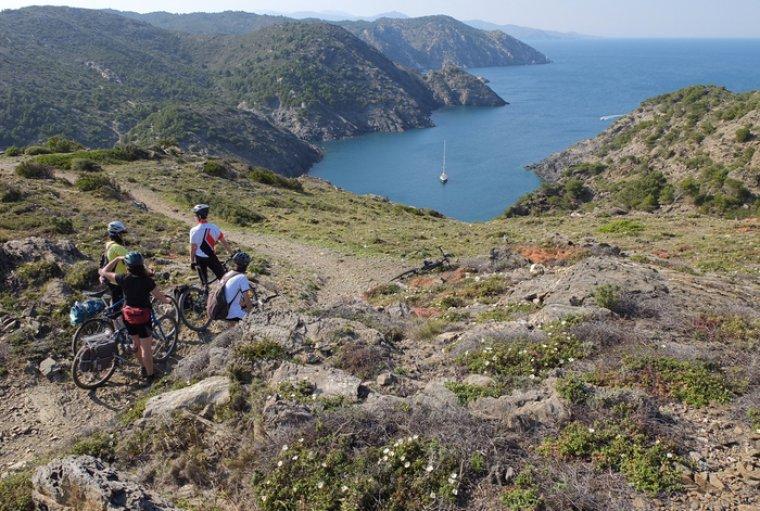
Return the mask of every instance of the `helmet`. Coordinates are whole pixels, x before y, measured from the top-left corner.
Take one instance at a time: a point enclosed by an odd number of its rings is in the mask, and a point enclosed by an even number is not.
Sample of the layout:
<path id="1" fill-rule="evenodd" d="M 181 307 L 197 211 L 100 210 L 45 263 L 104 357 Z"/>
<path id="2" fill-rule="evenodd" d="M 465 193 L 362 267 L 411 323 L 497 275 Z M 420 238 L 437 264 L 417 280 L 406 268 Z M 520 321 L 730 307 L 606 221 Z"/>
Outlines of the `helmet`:
<path id="1" fill-rule="evenodd" d="M 128 252 L 124 258 L 124 262 L 127 267 L 137 267 L 144 266 L 144 259 L 142 255 L 138 252 Z"/>
<path id="2" fill-rule="evenodd" d="M 118 235 L 127 232 L 127 229 L 124 224 L 120 221 L 113 221 L 108 224 L 108 235 Z"/>
<path id="3" fill-rule="evenodd" d="M 247 267 L 251 261 L 251 256 L 244 252 L 237 252 L 232 256 L 231 260 L 239 267 Z"/>
<path id="4" fill-rule="evenodd" d="M 192 209 L 192 210 L 198 217 L 205 218 L 207 217 L 210 207 L 206 204 L 196 204 Z"/>

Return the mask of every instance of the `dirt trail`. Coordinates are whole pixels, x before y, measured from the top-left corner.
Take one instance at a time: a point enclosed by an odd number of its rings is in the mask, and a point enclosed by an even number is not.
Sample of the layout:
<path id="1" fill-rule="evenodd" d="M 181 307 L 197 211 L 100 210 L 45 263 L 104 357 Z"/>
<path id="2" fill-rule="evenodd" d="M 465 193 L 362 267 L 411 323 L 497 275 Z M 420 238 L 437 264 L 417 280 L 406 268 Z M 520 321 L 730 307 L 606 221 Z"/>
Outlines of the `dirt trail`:
<path id="1" fill-rule="evenodd" d="M 278 260 L 287 261 L 293 266 L 315 276 L 319 284 L 318 299 L 321 303 L 330 304 L 345 298 L 353 297 L 361 294 L 371 287 L 387 281 L 400 271 L 401 262 L 389 258 L 367 257 L 341 254 L 333 250 L 314 246 L 275 236 L 254 232 L 243 228 L 225 227 L 225 234 L 232 243 L 249 247 L 267 257 Z M 148 209 L 192 226 L 194 222 L 190 214 L 179 210 L 156 193 L 150 190 L 136 186 L 132 183 L 121 183 L 136 201 L 143 203 Z M 60 176 L 72 182 L 76 179 L 76 174 L 59 172 Z"/>

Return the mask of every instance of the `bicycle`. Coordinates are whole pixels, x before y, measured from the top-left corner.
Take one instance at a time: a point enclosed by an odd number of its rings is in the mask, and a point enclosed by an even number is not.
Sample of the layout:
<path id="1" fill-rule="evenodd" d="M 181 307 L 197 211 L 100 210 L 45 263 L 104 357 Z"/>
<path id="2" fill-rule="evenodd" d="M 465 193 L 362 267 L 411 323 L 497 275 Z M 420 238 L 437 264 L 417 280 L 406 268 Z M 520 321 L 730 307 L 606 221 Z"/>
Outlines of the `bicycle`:
<path id="1" fill-rule="evenodd" d="M 118 365 L 126 364 L 134 352 L 132 339 L 124 325 L 115 330 L 112 320 L 100 317 L 88 319 L 99 327 L 93 334 L 80 336 L 81 345 L 74 357 L 71 371 L 73 381 L 78 387 L 89 390 L 95 389 L 107 383 L 114 373 Z M 175 319 L 168 315 L 157 316 L 155 311 L 151 309 L 151 328 L 154 341 L 152 350 L 154 361 L 159 363 L 166 362 L 176 348 L 178 332 L 178 327 Z M 172 336 L 166 332 L 173 332 Z M 113 307 L 121 305 L 117 303 Z"/>
<path id="2" fill-rule="evenodd" d="M 114 304 L 110 305 L 110 296 L 107 289 L 91 292 L 86 291 L 82 294 L 91 298 L 99 298 L 105 303 L 105 308 L 99 313 L 92 318 L 85 320 L 76 331 L 72 338 L 72 354 L 76 355 L 81 346 L 83 337 L 107 331 L 113 332 L 117 329 L 114 326 L 115 322 L 121 321 L 121 308 L 124 301 L 123 299 Z M 168 295 L 172 302 L 171 304 L 164 304 L 156 301 L 151 294 L 151 304 L 154 310 L 158 310 L 158 317 L 168 316 L 173 318 L 176 331 L 170 330 L 167 335 L 174 336 L 178 336 L 179 332 L 179 312 L 176 300 L 172 297 Z"/>
<path id="3" fill-rule="evenodd" d="M 451 259 L 454 254 L 447 253 L 440 247 L 438 247 L 442 257 L 436 261 L 424 260 L 422 266 L 405 271 L 390 280 L 392 282 L 397 281 L 413 275 L 418 275 L 424 273 L 428 273 L 438 269 L 445 270 L 452 268 Z"/>
<path id="4" fill-rule="evenodd" d="M 201 285 L 190 284 L 183 287 L 180 291 L 178 299 L 178 311 L 181 322 L 190 329 L 197 332 L 201 332 L 206 330 L 212 321 L 207 312 L 207 303 L 211 284 L 220 280 L 215 277 L 210 281 L 204 283 L 204 279 L 201 275 L 201 270 L 198 270 L 198 275 Z M 253 303 L 256 308 L 260 308 L 266 303 L 278 295 L 277 293 L 260 300 L 255 283 L 249 279 L 250 288 L 253 295 Z M 226 274 L 229 261 L 228 259 L 223 265 Z"/>

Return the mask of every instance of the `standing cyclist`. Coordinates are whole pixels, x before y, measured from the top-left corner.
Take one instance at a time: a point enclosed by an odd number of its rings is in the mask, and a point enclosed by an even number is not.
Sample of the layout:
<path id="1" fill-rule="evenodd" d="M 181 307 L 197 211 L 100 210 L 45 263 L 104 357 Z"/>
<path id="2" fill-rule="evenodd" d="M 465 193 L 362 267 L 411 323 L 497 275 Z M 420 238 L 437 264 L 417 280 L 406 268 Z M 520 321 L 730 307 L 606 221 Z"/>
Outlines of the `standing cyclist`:
<path id="1" fill-rule="evenodd" d="M 122 222 L 117 220 L 109 223 L 107 228 L 108 240 L 105 245 L 105 251 L 100 265 L 102 269 L 110 262 L 119 257 L 124 257 L 127 253 L 126 244 L 123 238 L 128 231 Z M 123 299 L 123 292 L 120 286 L 105 280 L 111 292 L 111 304 L 117 303 Z M 115 265 L 114 272 L 118 275 L 124 275 L 127 271 L 124 263 L 120 262 Z"/>
<path id="2" fill-rule="evenodd" d="M 197 225 L 190 229 L 190 248 L 191 268 L 198 271 L 201 280 L 204 286 L 208 284 L 208 268 L 212 271 L 218 280 L 225 275 L 225 268 L 216 255 L 215 246 L 217 242 L 221 243 L 228 253 L 232 252 L 220 228 L 207 220 L 209 210 L 209 206 L 205 204 L 199 204 L 193 207 L 193 211 L 198 221 Z"/>

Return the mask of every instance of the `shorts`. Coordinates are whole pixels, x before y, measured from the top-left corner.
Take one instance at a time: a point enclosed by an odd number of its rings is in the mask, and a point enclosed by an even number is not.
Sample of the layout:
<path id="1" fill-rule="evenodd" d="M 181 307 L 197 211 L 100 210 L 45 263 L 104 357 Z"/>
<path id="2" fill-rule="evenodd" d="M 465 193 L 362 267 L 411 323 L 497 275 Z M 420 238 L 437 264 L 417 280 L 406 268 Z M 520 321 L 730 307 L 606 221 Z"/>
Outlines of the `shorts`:
<path id="1" fill-rule="evenodd" d="M 148 338 L 152 336 L 152 329 L 150 324 L 148 323 L 134 325 L 129 323 L 125 321 L 124 323 L 129 335 L 133 336 L 137 336 L 140 338 Z"/>
<path id="2" fill-rule="evenodd" d="M 216 255 L 213 255 L 209 257 L 204 257 L 196 256 L 197 268 L 201 281 L 204 285 L 208 284 L 208 274 L 207 270 L 210 269 L 218 280 L 222 279 L 226 272 L 225 266 L 221 263 Z"/>

